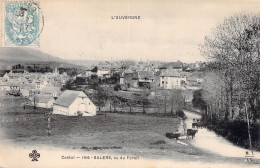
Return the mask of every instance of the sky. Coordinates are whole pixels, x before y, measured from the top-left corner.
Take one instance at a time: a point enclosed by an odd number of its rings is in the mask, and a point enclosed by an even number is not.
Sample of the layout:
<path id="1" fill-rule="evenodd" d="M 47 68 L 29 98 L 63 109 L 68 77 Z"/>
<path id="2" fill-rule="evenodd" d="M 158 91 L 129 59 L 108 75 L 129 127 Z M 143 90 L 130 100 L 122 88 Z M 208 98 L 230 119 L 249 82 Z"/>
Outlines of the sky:
<path id="1" fill-rule="evenodd" d="M 227 17 L 231 16 L 239 12 L 251 12 L 255 13 L 260 11 L 260 1 L 246 0 L 248 1 L 230 1 L 226 0 L 224 1 L 176 0 L 83 0 L 45 0 L 40 2 L 41 11 L 44 17 L 44 27 L 40 37 L 40 45 L 39 50 L 58 57 L 66 59 L 87 60 L 113 60 L 130 59 L 146 61 L 148 60 L 169 61 L 180 61 L 189 63 L 197 61 L 204 61 L 207 59 L 200 55 L 198 44 L 203 42 L 205 36 L 210 34 L 211 30 L 223 21 Z M 111 19 L 111 16 L 140 16 L 141 20 L 119 20 Z"/>

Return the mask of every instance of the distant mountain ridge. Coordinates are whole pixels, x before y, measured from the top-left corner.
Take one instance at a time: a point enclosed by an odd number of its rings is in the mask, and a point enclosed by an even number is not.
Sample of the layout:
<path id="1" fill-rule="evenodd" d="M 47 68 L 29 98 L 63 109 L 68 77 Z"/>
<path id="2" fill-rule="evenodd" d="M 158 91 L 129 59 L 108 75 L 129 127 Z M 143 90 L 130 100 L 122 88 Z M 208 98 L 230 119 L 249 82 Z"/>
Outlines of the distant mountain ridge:
<path id="1" fill-rule="evenodd" d="M 88 69 L 94 66 L 103 65 L 107 62 L 111 63 L 111 65 L 116 65 L 113 63 L 118 63 L 121 65 L 135 65 L 138 61 L 132 59 L 110 60 L 111 61 L 103 60 L 70 60 L 59 58 L 49 54 L 42 52 L 39 50 L 30 48 L 2 47 L 0 47 L 0 69 L 5 69 L 16 64 L 49 64 L 58 67 L 66 67 L 75 68 Z M 150 64 L 153 64 L 158 66 L 158 64 L 163 63 L 160 61 L 149 61 Z"/>
<path id="2" fill-rule="evenodd" d="M 107 62 L 106 60 L 100 61 L 102 60 L 72 60 L 62 59 L 51 55 L 40 51 L 40 50 L 29 48 L 14 48 L 16 47 L 8 48 L 0 47 L 0 68 L 16 64 L 29 64 L 33 63 L 38 64 L 44 63 L 45 64 L 52 64 L 63 67 L 71 66 L 72 67 L 76 67 L 74 66 L 80 67 L 89 68 L 93 66 L 93 65 L 97 65 L 102 62 Z M 131 62 L 136 62 L 133 60 L 115 60 L 111 62 L 126 62 L 124 63 Z"/>
<path id="3" fill-rule="evenodd" d="M 82 62 L 79 61 L 67 60 L 59 58 L 35 49 L 27 48 L 6 48 L 0 47 L 0 69 L 1 67 L 5 68 L 12 65 L 17 64 L 41 64 L 41 63 L 53 65 L 60 67 L 82 68 L 85 69 L 88 62 L 89 61 L 82 61 L 85 62 L 85 66 Z"/>
<path id="4" fill-rule="evenodd" d="M 20 63 L 29 62 L 64 62 L 64 60 L 42 52 L 38 50 L 26 48 L 0 48 L 0 61 L 11 62 L 22 62 Z"/>

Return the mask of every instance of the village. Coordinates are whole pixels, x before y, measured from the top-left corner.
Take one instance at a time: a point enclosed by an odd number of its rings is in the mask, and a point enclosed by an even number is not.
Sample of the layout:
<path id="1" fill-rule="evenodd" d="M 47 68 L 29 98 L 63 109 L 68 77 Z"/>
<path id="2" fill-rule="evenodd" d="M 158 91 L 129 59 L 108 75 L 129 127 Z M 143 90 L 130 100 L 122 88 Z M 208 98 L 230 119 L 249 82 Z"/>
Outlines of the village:
<path id="1" fill-rule="evenodd" d="M 85 68 L 79 67 L 62 67 L 45 64 L 30 65 L 30 67 L 20 64 L 13 65 L 8 69 L 2 70 L 0 79 L 1 103 L 0 127 L 4 130 L 0 138 L 22 145 L 32 145 L 43 144 L 58 147 L 88 151 L 97 151 L 102 150 L 113 153 L 122 154 L 127 153 L 137 157 L 148 157 L 153 156 L 166 158 L 172 156 L 184 161 L 189 157 L 189 160 L 206 159 L 210 162 L 214 162 L 217 156 L 222 162 L 244 162 L 238 158 L 244 157 L 245 150 L 240 148 L 238 153 L 225 153 L 225 148 L 236 149 L 233 145 L 227 145 L 226 139 L 218 137 L 225 131 L 211 125 L 217 122 L 216 115 L 221 116 L 217 109 L 208 109 L 212 106 L 205 104 L 205 99 L 212 95 L 211 87 L 215 85 L 212 81 L 218 80 L 207 68 L 213 65 L 209 63 L 199 62 L 188 64 L 180 62 L 141 61 L 137 62 L 131 61 L 103 61 Z M 219 156 L 209 154 L 202 149 L 203 137 L 222 146 Z M 234 119 L 244 116 L 239 109 L 234 112 Z M 231 125 L 231 129 L 238 129 L 237 125 Z M 218 151 L 207 146 L 206 150 Z M 218 133 L 210 136 L 212 130 Z M 229 158 L 222 156 L 233 156 L 233 160 Z"/>
<path id="2" fill-rule="evenodd" d="M 149 106 L 149 102 L 160 99 L 167 102 L 179 99 L 182 99 L 183 103 L 191 103 L 193 96 L 193 91 L 200 89 L 203 79 L 200 67 L 206 66 L 201 61 L 190 65 L 179 62 L 163 63 L 157 61 L 145 62 L 141 62 L 136 63 L 132 61 L 118 62 L 111 62 L 106 61 L 98 64 L 84 70 L 78 68 L 74 75 L 63 69 L 59 73 L 59 68 L 55 67 L 52 71 L 44 72 L 29 72 L 22 66 L 13 66 L 10 70 L 6 70 L 4 74 L 0 79 L 0 87 L 2 97 L 8 96 L 6 95 L 28 99 L 24 106 L 32 106 L 40 108 L 53 109 L 53 114 L 74 115 L 95 115 L 97 111 L 111 111 L 111 108 L 116 109 L 114 106 L 118 106 L 117 111 L 128 111 L 129 107 L 132 106 L 131 112 L 140 112 L 140 107 L 135 109 L 133 108 L 140 103 Z M 168 105 L 164 111 L 166 114 L 167 110 L 176 113 L 177 108 L 173 108 L 177 103 L 172 101 L 172 105 Z M 158 113 L 158 109 L 152 110 L 148 108 L 147 112 Z M 175 95 L 170 94 L 170 91 L 176 91 Z M 73 104 L 74 106 L 68 107 Z"/>
<path id="3" fill-rule="evenodd" d="M 28 69 L 26 65 L 18 64 L 11 66 L 9 70 L 1 70 L 2 74 L 0 87 L 1 93 L 1 105 L 0 125 L 3 130 L 1 138 L 10 140 L 14 143 L 18 143 L 22 145 L 35 144 L 46 144 L 57 147 L 71 148 L 90 151 L 103 150 L 120 153 L 127 151 L 134 156 L 138 156 L 147 155 L 140 153 L 140 149 L 150 153 L 154 153 L 159 149 L 163 149 L 157 156 L 166 155 L 161 152 L 169 151 L 175 154 L 183 150 L 183 146 L 170 138 L 169 140 L 165 135 L 168 132 L 180 132 L 185 135 L 181 127 L 182 121 L 185 117 L 183 110 L 188 107 L 192 106 L 193 92 L 199 90 L 203 81 L 203 71 L 201 71 L 205 63 L 199 62 L 192 64 L 186 64 L 179 62 L 145 62 L 121 61 L 111 62 L 105 61 L 84 69 L 80 68 L 60 67 L 50 66 L 46 64 L 40 65 L 31 65 Z M 186 147 L 185 150 L 186 154 L 198 152 L 195 149 Z M 167 143 L 175 143 L 167 147 Z M 179 158 L 186 157 L 181 154 Z M 170 150 L 174 147 L 177 150 Z"/>

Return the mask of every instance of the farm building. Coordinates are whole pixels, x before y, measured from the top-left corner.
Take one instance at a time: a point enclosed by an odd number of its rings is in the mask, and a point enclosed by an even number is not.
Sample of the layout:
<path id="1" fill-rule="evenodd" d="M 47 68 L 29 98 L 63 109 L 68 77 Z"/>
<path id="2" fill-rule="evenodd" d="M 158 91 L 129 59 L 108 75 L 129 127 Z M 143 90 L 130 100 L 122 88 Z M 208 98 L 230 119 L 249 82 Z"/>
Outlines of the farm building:
<path id="1" fill-rule="evenodd" d="M 84 92 L 80 91 L 67 90 L 63 92 L 54 103 L 53 108 L 53 114 L 59 114 L 73 116 L 92 116 L 96 115 L 96 107 Z"/>
<path id="2" fill-rule="evenodd" d="M 47 108 L 52 108 L 53 104 L 55 100 L 51 95 L 36 95 L 34 98 L 35 103 L 36 107 Z M 33 101 L 32 103 L 34 103 Z"/>

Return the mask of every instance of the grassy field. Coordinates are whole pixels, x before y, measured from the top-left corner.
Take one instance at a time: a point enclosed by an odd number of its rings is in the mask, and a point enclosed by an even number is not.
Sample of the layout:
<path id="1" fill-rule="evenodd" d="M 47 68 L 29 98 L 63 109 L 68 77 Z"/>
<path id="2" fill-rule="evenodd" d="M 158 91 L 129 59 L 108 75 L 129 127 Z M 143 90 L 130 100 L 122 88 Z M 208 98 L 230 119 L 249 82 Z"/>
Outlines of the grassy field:
<path id="1" fill-rule="evenodd" d="M 157 117 L 149 115 L 137 114 L 133 115 L 129 114 L 107 113 L 99 113 L 98 115 L 91 117 L 73 117 L 57 115 L 51 115 L 51 135 L 46 137 L 47 127 L 47 118 L 44 114 L 44 110 L 38 110 L 37 114 L 30 108 L 23 109 L 21 105 L 25 101 L 19 100 L 16 101 L 16 105 L 12 106 L 7 102 L 11 100 L 6 98 L 5 103 L 2 103 L 1 109 L 0 122 L 7 118 L 13 121 L 1 122 L 1 140 L 3 141 L 7 140 L 19 145 L 20 146 L 49 146 L 66 148 L 68 149 L 83 150 L 91 152 L 99 150 L 103 153 L 130 154 L 142 157 L 155 158 L 168 158 L 187 161 L 205 160 L 208 162 L 224 161 L 229 162 L 237 162 L 237 159 L 229 159 L 202 151 L 190 145 L 191 139 L 181 140 L 189 145 L 185 146 L 171 139 L 165 137 L 165 132 L 177 132 L 180 121 L 178 118 L 169 118 Z"/>

